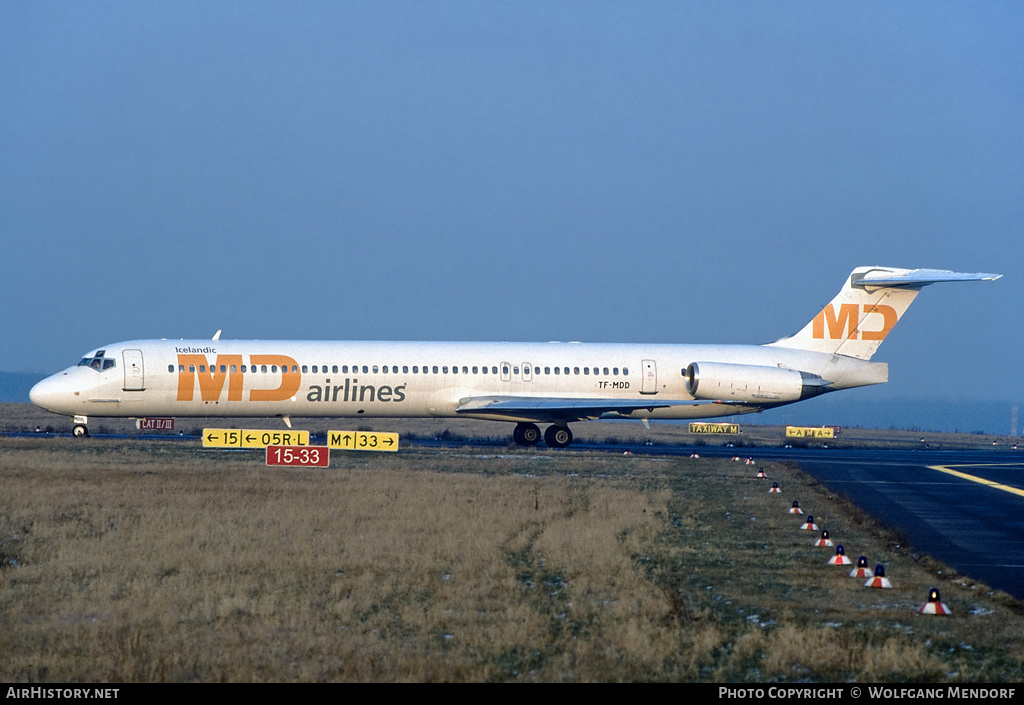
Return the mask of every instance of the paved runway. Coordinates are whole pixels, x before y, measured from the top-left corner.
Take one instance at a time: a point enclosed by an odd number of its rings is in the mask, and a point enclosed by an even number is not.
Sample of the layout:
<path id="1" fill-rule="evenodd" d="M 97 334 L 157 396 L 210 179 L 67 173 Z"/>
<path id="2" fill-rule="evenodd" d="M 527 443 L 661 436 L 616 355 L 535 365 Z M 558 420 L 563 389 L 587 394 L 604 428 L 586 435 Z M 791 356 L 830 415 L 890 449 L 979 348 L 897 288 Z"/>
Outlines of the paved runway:
<path id="1" fill-rule="evenodd" d="M 1024 455 L 1015 452 L 839 451 L 801 451 L 807 456 L 793 458 L 803 470 L 833 490 L 842 493 L 886 526 L 902 530 L 912 545 L 966 574 L 1024 600 Z M 935 468 L 953 469 L 956 475 Z"/>
<path id="2" fill-rule="evenodd" d="M 757 461 L 790 461 L 837 493 L 843 494 L 888 528 L 901 530 L 912 546 L 968 575 L 1024 600 L 1024 450 L 966 451 L 908 451 L 757 448 L 730 449 L 706 447 L 696 448 L 636 447 L 631 452 L 658 454 L 688 454 L 695 450 L 705 457 L 753 456 Z"/>

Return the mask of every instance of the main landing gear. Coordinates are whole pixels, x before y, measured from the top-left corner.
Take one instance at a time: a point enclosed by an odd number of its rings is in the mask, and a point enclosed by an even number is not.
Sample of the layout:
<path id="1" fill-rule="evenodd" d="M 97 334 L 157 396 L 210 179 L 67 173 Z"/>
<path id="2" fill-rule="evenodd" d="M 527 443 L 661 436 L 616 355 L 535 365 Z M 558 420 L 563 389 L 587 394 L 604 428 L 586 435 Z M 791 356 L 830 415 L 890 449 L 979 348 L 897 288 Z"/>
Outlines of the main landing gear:
<path id="1" fill-rule="evenodd" d="M 552 424 L 543 434 L 544 442 L 551 448 L 565 448 L 571 444 L 573 436 L 567 425 Z M 518 423 L 513 433 L 513 439 L 519 446 L 530 447 L 537 445 L 541 438 L 541 432 L 537 425 L 532 423 Z"/>

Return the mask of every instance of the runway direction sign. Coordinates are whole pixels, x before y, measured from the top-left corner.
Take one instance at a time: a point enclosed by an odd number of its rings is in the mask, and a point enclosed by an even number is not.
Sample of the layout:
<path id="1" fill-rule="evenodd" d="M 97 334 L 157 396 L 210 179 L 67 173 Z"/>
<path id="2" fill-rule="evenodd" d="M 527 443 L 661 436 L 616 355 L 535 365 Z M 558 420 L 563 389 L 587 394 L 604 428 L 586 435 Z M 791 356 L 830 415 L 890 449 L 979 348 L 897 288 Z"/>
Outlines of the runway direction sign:
<path id="1" fill-rule="evenodd" d="M 209 428 L 203 430 L 203 447 L 210 448 L 263 448 L 274 445 L 281 446 L 309 446 L 309 432 L 292 430 L 222 429 Z"/>
<path id="2" fill-rule="evenodd" d="M 329 448 L 322 446 L 285 446 L 271 445 L 266 447 L 266 465 L 271 466 L 294 466 L 329 467 Z"/>
<path id="3" fill-rule="evenodd" d="M 398 450 L 399 442 L 399 433 L 378 432 L 346 431 L 328 431 L 328 447 L 332 449 L 394 452 Z"/>

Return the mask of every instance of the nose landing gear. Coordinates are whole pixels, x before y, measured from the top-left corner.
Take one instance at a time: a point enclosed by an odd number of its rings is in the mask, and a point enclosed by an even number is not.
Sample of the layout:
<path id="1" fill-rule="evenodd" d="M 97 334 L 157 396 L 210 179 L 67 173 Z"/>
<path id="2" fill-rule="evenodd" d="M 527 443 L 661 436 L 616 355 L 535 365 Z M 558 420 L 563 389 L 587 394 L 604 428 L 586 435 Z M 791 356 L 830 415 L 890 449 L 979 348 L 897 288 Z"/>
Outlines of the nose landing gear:
<path id="1" fill-rule="evenodd" d="M 73 426 L 72 431 L 73 436 L 77 438 L 86 438 L 90 436 L 87 424 L 88 420 L 88 417 L 84 415 L 76 415 L 72 417 Z"/>

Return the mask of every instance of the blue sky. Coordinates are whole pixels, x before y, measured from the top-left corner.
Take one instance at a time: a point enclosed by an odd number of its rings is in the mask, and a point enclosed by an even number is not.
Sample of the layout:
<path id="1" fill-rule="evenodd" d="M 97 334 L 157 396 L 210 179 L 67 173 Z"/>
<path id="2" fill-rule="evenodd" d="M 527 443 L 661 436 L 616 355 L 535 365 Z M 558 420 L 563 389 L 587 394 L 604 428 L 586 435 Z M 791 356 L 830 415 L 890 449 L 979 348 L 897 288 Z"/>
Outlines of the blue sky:
<path id="1" fill-rule="evenodd" d="M 875 356 L 891 365 L 885 389 L 846 392 L 864 400 L 906 397 L 1024 401 L 1021 318 L 1024 212 L 1024 5 L 1019 3 L 485 2 L 8 2 L 0 3 L 0 278 L 1 370 L 51 372 L 106 342 L 145 337 L 208 337 L 221 328 L 226 338 L 541 340 L 762 343 L 796 332 L 831 298 L 854 266 L 869 264 L 1006 273 L 999 282 L 928 287 Z"/>

